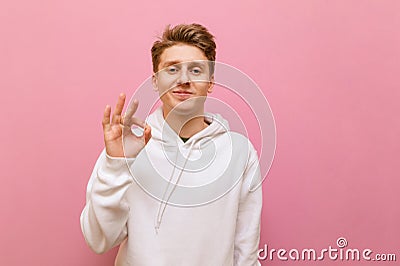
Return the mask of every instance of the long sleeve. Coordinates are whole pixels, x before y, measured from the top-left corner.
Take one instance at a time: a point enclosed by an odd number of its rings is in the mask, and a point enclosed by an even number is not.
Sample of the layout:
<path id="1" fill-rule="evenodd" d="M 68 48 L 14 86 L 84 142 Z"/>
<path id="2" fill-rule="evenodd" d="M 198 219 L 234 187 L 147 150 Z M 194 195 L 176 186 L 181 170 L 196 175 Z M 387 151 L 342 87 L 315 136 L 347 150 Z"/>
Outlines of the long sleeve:
<path id="1" fill-rule="evenodd" d="M 130 175 L 127 163 L 132 163 L 134 159 L 118 158 L 111 157 L 106 154 L 104 149 L 98 159 L 94 168 L 87 187 L 86 200 L 86 204 L 81 214 L 80 221 L 83 234 L 87 243 L 94 252 L 98 253 L 102 253 L 107 251 L 113 247 L 119 245 L 127 236 L 127 228 L 126 224 L 129 216 L 129 207 L 126 202 L 124 196 L 129 187 L 134 182 Z"/>
<path id="2" fill-rule="evenodd" d="M 262 188 L 260 184 L 261 180 L 260 170 L 257 156 L 255 151 L 253 149 L 250 155 L 249 162 L 244 173 L 239 206 L 237 218 L 235 238 L 234 249 L 234 266 L 242 266 L 244 265 L 249 266 L 261 265 L 258 260 L 258 252 L 260 236 L 260 225 L 262 202 Z"/>

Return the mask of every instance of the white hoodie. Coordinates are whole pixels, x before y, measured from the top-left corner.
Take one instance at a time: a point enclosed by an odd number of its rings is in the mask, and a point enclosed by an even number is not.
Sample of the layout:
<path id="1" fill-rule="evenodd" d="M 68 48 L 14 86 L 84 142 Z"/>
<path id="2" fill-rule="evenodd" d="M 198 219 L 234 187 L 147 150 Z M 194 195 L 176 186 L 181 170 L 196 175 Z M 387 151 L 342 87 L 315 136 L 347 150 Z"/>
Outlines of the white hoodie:
<path id="1" fill-rule="evenodd" d="M 257 154 L 248 139 L 241 135 L 228 130 L 228 124 L 220 115 L 206 114 L 206 120 L 209 126 L 191 137 L 187 142 L 183 142 L 164 120 L 161 107 L 149 116 L 147 123 L 152 127 L 152 137 L 145 147 L 136 158 L 128 159 L 111 157 L 103 151 L 97 161 L 87 187 L 86 205 L 81 214 L 81 227 L 88 245 L 97 253 L 103 253 L 115 246 L 121 245 L 114 265 L 125 265 L 144 266 L 151 265 L 164 266 L 186 265 L 197 266 L 260 265 L 257 258 L 260 230 L 260 220 L 262 201 L 262 192 L 260 184 L 260 174 Z"/>

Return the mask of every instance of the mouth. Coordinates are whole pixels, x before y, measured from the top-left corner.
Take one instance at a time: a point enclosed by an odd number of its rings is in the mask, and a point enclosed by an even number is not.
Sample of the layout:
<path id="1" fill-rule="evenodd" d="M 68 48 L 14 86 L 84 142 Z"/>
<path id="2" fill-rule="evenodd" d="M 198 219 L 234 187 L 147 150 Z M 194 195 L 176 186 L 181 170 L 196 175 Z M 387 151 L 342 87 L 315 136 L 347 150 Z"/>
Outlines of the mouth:
<path id="1" fill-rule="evenodd" d="M 173 90 L 172 93 L 178 95 L 192 95 L 193 93 L 189 91 L 183 90 Z"/>
<path id="2" fill-rule="evenodd" d="M 191 92 L 186 90 L 173 90 L 172 93 L 174 96 L 176 98 L 180 100 L 185 100 L 190 98 L 194 93 Z"/>

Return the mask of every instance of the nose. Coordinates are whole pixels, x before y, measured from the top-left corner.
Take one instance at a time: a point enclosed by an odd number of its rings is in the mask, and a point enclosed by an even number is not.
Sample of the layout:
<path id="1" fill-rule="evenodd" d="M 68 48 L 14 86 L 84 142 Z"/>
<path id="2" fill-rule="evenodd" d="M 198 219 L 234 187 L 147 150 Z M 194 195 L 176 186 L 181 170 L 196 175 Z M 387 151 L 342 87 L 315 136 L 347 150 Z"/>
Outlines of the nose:
<path id="1" fill-rule="evenodd" d="M 181 71 L 181 73 L 179 77 L 178 76 L 177 84 L 180 85 L 189 85 L 191 81 L 187 73 L 187 71 Z"/>

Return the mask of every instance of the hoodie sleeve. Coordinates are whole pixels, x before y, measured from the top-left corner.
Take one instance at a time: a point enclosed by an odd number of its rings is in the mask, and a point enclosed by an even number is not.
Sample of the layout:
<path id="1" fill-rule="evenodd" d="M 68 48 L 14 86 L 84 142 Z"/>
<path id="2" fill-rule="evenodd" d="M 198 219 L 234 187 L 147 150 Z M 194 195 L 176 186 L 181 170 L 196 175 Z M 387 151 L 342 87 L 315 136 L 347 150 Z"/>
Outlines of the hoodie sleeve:
<path id="1" fill-rule="evenodd" d="M 238 212 L 235 237 L 234 250 L 234 265 L 237 266 L 247 265 L 252 266 L 261 265 L 258 259 L 258 253 L 260 234 L 260 225 L 262 202 L 262 195 L 261 178 L 258 159 L 256 152 L 251 145 L 250 157 L 244 173 Z"/>
<path id="2" fill-rule="evenodd" d="M 97 253 L 103 253 L 120 244 L 127 236 L 127 223 L 129 212 L 129 207 L 125 200 L 124 196 L 133 180 L 130 174 L 127 163 L 133 163 L 134 159 L 118 158 L 108 156 L 104 149 L 96 163 L 87 186 L 86 203 L 80 217 L 81 228 L 86 241 L 90 248 Z"/>

